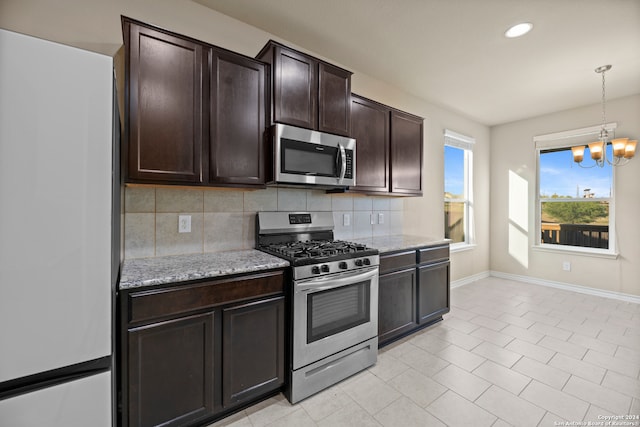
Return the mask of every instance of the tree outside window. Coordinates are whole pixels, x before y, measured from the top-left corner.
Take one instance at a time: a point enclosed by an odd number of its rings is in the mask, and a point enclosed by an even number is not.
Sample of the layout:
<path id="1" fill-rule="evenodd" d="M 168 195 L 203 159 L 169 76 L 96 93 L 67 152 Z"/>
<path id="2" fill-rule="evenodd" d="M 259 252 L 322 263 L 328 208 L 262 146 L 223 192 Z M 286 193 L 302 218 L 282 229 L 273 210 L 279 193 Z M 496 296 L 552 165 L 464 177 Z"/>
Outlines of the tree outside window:
<path id="1" fill-rule="evenodd" d="M 609 249 L 610 207 L 612 196 L 612 167 L 608 165 L 586 169 L 579 166 L 573 162 L 570 146 L 539 151 L 539 186 L 540 244 L 575 246 L 590 248 Z M 589 158 L 588 149 L 584 158 Z M 611 150 L 610 145 L 607 150 Z"/>

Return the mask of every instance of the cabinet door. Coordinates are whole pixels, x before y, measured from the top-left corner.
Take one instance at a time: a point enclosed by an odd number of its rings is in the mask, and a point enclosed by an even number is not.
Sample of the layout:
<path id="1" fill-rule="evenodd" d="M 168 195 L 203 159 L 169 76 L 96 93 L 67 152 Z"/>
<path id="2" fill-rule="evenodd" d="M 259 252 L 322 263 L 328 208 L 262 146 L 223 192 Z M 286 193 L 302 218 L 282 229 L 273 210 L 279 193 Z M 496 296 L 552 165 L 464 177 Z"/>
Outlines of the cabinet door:
<path id="1" fill-rule="evenodd" d="M 220 184 L 236 184 L 265 185 L 265 173 L 264 169 L 265 155 L 264 133 L 265 129 L 265 74 L 264 65 L 256 61 L 211 49 L 211 105 L 209 163 L 209 182 Z"/>
<path id="2" fill-rule="evenodd" d="M 391 117 L 391 192 L 405 194 L 418 195 L 422 194 L 421 182 L 422 178 L 423 132 L 423 119 L 418 117 L 401 112 L 392 110 Z"/>
<path id="3" fill-rule="evenodd" d="M 379 279 L 379 295 L 378 326 L 379 346 L 385 345 L 390 341 L 401 336 L 405 333 L 409 332 L 417 326 L 416 310 L 416 268 L 412 268 L 392 273 L 381 275 Z"/>
<path id="4" fill-rule="evenodd" d="M 315 129 L 317 124 L 317 107 L 318 89 L 317 76 L 318 62 L 305 55 L 277 46 L 275 50 L 274 79 L 274 121 L 311 129 Z"/>
<path id="5" fill-rule="evenodd" d="M 129 85 L 128 89 L 129 111 L 128 179 L 135 181 L 171 181 L 181 183 L 200 183 L 202 179 L 202 155 L 203 133 L 202 115 L 203 101 L 203 47 L 196 43 L 130 23 L 125 23 L 125 28 L 129 27 L 128 61 Z"/>
<path id="6" fill-rule="evenodd" d="M 284 296 L 223 309 L 223 334 L 222 387 L 223 407 L 227 408 L 247 401 L 281 387 L 284 382 Z"/>
<path id="7" fill-rule="evenodd" d="M 356 186 L 351 189 L 367 192 L 389 192 L 389 109 L 383 105 L 354 95 L 352 96 L 351 121 L 351 136 L 356 139 L 357 148 L 356 157 Z"/>
<path id="8" fill-rule="evenodd" d="M 440 318 L 444 314 L 449 312 L 450 292 L 449 261 L 445 261 L 434 264 L 419 267 L 419 276 L 418 309 L 419 323 L 424 324 Z"/>
<path id="9" fill-rule="evenodd" d="M 325 132 L 347 136 L 349 136 L 351 131 L 351 73 L 338 67 L 323 63 L 319 63 L 318 74 L 319 85 L 318 102 L 318 130 Z"/>
<path id="10" fill-rule="evenodd" d="M 153 324 L 129 330 L 128 342 L 129 346 L 128 374 L 129 394 L 129 426 L 176 426 L 187 425 L 200 418 L 213 414 L 213 353 L 214 347 L 213 312 Z"/>

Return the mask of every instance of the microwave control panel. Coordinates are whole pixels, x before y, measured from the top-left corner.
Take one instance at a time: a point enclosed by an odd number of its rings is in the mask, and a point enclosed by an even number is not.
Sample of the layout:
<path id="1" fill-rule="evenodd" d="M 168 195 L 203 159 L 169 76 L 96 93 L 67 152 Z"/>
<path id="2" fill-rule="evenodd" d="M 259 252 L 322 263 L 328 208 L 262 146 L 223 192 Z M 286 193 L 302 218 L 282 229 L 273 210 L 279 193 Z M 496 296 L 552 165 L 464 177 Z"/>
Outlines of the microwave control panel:
<path id="1" fill-rule="evenodd" d="M 352 179 L 353 177 L 353 150 L 346 149 L 345 151 L 346 155 L 346 161 L 345 176 L 344 178 Z"/>

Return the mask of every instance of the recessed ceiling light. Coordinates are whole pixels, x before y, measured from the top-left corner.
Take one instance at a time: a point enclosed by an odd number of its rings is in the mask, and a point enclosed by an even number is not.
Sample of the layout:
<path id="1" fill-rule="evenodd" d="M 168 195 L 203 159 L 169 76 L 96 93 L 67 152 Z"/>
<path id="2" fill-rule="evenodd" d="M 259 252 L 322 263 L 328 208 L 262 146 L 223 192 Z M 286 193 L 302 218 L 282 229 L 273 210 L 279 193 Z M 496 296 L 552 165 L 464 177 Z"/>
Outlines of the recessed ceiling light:
<path id="1" fill-rule="evenodd" d="M 511 27 L 505 32 L 505 36 L 508 38 L 514 38 L 519 37 L 527 33 L 531 30 L 533 26 L 531 23 L 526 22 L 524 23 L 520 23 L 515 25 Z"/>

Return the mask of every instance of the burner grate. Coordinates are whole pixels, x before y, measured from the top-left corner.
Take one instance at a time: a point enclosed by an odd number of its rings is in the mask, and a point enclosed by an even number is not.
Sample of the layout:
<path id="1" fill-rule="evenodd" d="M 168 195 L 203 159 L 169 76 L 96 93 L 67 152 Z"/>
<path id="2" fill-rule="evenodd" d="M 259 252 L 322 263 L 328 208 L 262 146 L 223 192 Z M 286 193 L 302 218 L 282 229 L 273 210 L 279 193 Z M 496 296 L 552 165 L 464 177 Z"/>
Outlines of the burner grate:
<path id="1" fill-rule="evenodd" d="M 318 258 L 324 259 L 334 257 L 339 257 L 345 255 L 363 253 L 369 250 L 366 245 L 352 242 L 337 240 L 310 240 L 308 241 L 298 241 L 278 243 L 274 243 L 260 246 L 262 250 L 294 260 L 306 259 L 311 260 Z"/>

